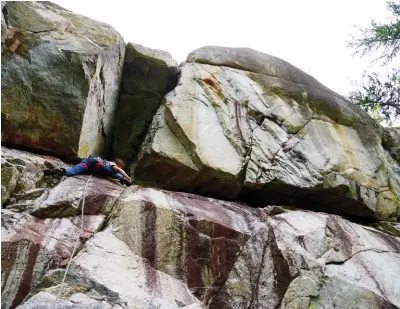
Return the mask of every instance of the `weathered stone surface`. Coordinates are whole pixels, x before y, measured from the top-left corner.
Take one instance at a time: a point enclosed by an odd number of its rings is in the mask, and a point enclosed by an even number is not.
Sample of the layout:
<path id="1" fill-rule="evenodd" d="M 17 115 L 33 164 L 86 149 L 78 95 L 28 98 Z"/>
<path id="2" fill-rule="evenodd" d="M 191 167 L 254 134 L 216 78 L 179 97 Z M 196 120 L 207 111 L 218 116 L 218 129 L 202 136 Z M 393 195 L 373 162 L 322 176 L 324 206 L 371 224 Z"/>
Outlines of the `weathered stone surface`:
<path id="1" fill-rule="evenodd" d="M 215 46 L 205 46 L 191 52 L 187 57 L 187 62 L 192 63 L 200 63 L 233 68 L 245 71 L 263 74 L 273 77 L 279 78 L 296 83 L 320 88 L 331 91 L 316 80 L 316 79 L 285 61 L 277 57 L 266 54 L 263 53 L 250 48 L 235 48 Z"/>
<path id="2" fill-rule="evenodd" d="M 138 44 L 129 43 L 126 48 L 123 71 L 121 95 L 117 115 L 115 136 L 113 150 L 113 155 L 130 163 L 136 156 L 139 150 L 148 128 L 159 106 L 164 95 L 175 87 L 177 79 L 177 62 L 173 60 L 170 54 L 161 50 L 155 50 L 144 47 Z"/>
<path id="3" fill-rule="evenodd" d="M 170 189 L 201 193 L 210 196 L 244 200 L 255 206 L 265 206 L 269 204 L 284 204 L 349 215 L 388 218 L 395 217 L 399 201 L 399 193 L 393 186 L 393 165 L 386 160 L 384 150 L 381 144 L 382 131 L 367 114 L 341 97 L 320 84 L 314 79 L 282 60 L 247 49 L 219 49 L 214 47 L 201 49 L 188 56 L 188 60 L 202 63 L 187 63 L 181 66 L 179 85 L 165 96 L 165 102 L 156 114 L 139 156 L 138 163 L 133 172 L 136 181 Z"/>
<path id="4" fill-rule="evenodd" d="M 238 254 L 242 247 L 253 233 L 262 227 L 260 220 L 257 216 L 258 210 L 235 203 L 215 200 L 195 195 L 156 190 L 149 188 L 133 188 L 131 193 L 128 188 L 114 208 L 112 223 L 115 236 L 125 242 L 134 253 L 148 260 L 150 266 L 185 281 L 195 296 L 207 302 L 213 292 L 218 289 L 228 274 L 228 270 L 232 268 Z"/>
<path id="5" fill-rule="evenodd" d="M 400 237 L 400 223 L 396 222 L 391 222 L 381 221 L 379 222 L 373 223 L 372 226 L 373 227 L 378 230 L 390 235 L 397 237 Z"/>
<path id="6" fill-rule="evenodd" d="M 400 306 L 399 299 L 399 282 L 395 279 L 398 275 L 400 262 L 400 239 L 388 236 L 375 230 L 363 227 L 345 220 L 337 216 L 302 212 L 298 211 L 276 216 L 270 221 L 270 227 L 274 229 L 279 248 L 288 264 L 292 279 L 281 304 L 282 308 L 376 308 L 396 308 Z"/>
<path id="7" fill-rule="evenodd" d="M 383 137 L 383 145 L 389 152 L 393 159 L 400 163 L 400 127 L 393 127 L 389 128 L 386 128 Z"/>
<path id="8" fill-rule="evenodd" d="M 55 268 L 66 265 L 72 253 L 76 239 L 82 234 L 82 230 L 80 229 L 81 217 L 77 216 L 70 219 L 39 219 L 25 213 L 17 213 L 3 208 L 2 213 L 2 265 L 1 269 L 2 273 L 2 308 L 15 308 L 29 292 L 30 290 L 49 269 Z M 84 227 L 89 228 L 98 229 L 103 222 L 104 216 L 84 216 Z M 79 240 L 78 246 L 82 247 L 83 241 Z"/>
<path id="9" fill-rule="evenodd" d="M 122 89 L 124 93 L 133 95 L 139 92 L 154 92 L 160 94 L 161 96 L 170 89 L 174 87 L 176 82 L 177 67 L 178 63 L 172 57 L 168 52 L 161 50 L 151 49 L 135 43 L 127 43 L 123 70 Z"/>
<path id="10" fill-rule="evenodd" d="M 200 304 L 184 283 L 151 267 L 148 261 L 133 253 L 127 245 L 113 235 L 109 228 L 86 242 L 85 248 L 79 252 L 72 262 L 69 274 L 66 279 L 66 284 L 63 289 L 62 298 L 69 298 L 79 290 L 91 297 L 104 297 L 108 303 L 114 306 L 119 305 L 123 308 L 136 309 L 149 309 L 154 308 L 169 309 L 184 307 L 185 305 Z M 53 293 L 58 293 L 60 286 L 48 287 L 49 283 L 59 283 L 63 275 L 63 270 L 55 270 L 47 275 L 37 288 Z"/>
<path id="11" fill-rule="evenodd" d="M 6 3 L 6 1 L 1 1 L 1 42 L 2 44 L 4 39 L 5 39 L 7 31 L 7 27 L 6 20 L 4 14 L 3 9 Z"/>
<path id="12" fill-rule="evenodd" d="M 124 44 L 120 35 L 110 26 L 73 13 L 49 2 L 11 2 L 6 3 L 8 26 L 2 56 L 2 142 L 21 147 L 44 151 L 68 159 L 91 154 L 102 154 L 112 146 L 115 112 L 119 91 L 119 85 L 123 62 Z"/>
<path id="13" fill-rule="evenodd" d="M 109 227 L 86 242 L 83 248 L 73 260 L 60 300 L 81 299 L 90 302 L 105 300 L 110 306 L 120 306 L 124 308 L 270 308 L 294 309 L 327 308 L 347 309 L 352 308 L 399 308 L 400 238 L 393 237 L 372 228 L 352 223 L 338 216 L 302 211 L 289 211 L 269 217 L 270 208 L 265 210 L 251 208 L 243 204 L 212 199 L 185 193 L 170 192 L 144 187 L 132 187 L 125 190 L 114 208 Z M 33 295 L 42 291 L 57 295 L 64 271 L 57 269 L 47 273 L 33 291 Z"/>
<path id="14" fill-rule="evenodd" d="M 72 177 L 67 178 L 54 188 L 47 192 L 46 196 L 40 199 L 36 200 L 30 212 L 33 216 L 44 218 L 56 218 L 76 216 L 80 214 L 83 202 L 83 196 L 86 184 L 87 183 L 85 198 L 84 211 L 84 215 L 107 215 L 111 210 L 115 202 L 120 195 L 124 188 L 120 185 L 103 178 L 93 177 L 89 180 L 87 175 Z"/>
<path id="15" fill-rule="evenodd" d="M 14 193 L 17 182 L 20 176 L 20 172 L 18 170 L 15 166 L 2 166 L 1 173 L 1 202 L 2 204 L 10 198 L 13 194 Z"/>
<path id="16" fill-rule="evenodd" d="M 96 231 L 102 228 L 105 220 L 122 191 L 123 187 L 108 180 L 94 177 L 87 183 L 89 176 L 83 176 L 64 178 L 56 187 L 50 188 L 57 183 L 51 183 L 47 178 L 43 178 L 42 170 L 48 166 L 62 166 L 63 162 L 50 157 L 30 155 L 26 152 L 7 149 L 2 147 L 2 163 L 16 169 L 20 168 L 22 176 L 18 180 L 16 192 L 11 196 L 15 203 L 8 203 L 2 213 L 2 308 L 15 308 L 49 269 L 65 266 L 71 255 L 76 241 L 78 251 L 91 235 L 85 229 Z M 82 201 L 83 193 L 87 182 L 83 217 L 81 217 Z"/>
<path id="17" fill-rule="evenodd" d="M 44 178 L 42 172 L 45 169 L 50 167 L 55 168 L 65 166 L 65 163 L 53 157 L 37 155 L 23 151 L 1 147 L 2 187 L 2 204 L 7 201 L 10 205 L 9 199 L 11 198 L 20 203 L 28 200 L 32 201 L 44 192 L 43 188 L 50 188 L 56 185 L 60 179 L 54 177 Z"/>
<path id="18" fill-rule="evenodd" d="M 363 112 L 303 72 L 283 60 L 248 49 L 207 47 L 194 51 L 180 68 L 180 80 L 175 88 L 177 67 L 169 54 L 133 44 L 127 46 L 116 136 L 113 136 L 115 102 L 119 93 L 119 79 L 124 50 L 120 36 L 108 26 L 74 14 L 48 2 L 12 2 L 2 7 L 3 52 L 2 63 L 3 137 L 7 143 L 38 150 L 49 151 L 63 157 L 111 152 L 130 162 L 136 181 L 170 189 L 200 193 L 204 196 L 140 186 L 126 188 L 105 179 L 84 175 L 75 177 L 43 177 L 43 169 L 63 167 L 65 163 L 57 159 L 2 147 L 2 309 L 76 308 L 129 309 L 244 309 L 270 308 L 299 309 L 400 308 L 400 225 L 393 220 L 400 215 L 400 168 L 398 164 L 398 129 L 381 129 Z M 385 221 L 366 220 L 360 225 L 335 215 L 302 210 L 298 207 L 357 216 L 376 217 Z M 63 286 L 62 281 L 71 256 L 71 266 Z M 217 196 L 237 201 L 217 200 L 207 196 Z M 83 191 L 87 183 L 87 189 L 83 208 Z M 252 207 L 236 200 L 247 201 Z M 71 255 L 76 244 L 76 256 Z"/>
<path id="19" fill-rule="evenodd" d="M 25 303 L 17 307 L 19 309 L 51 309 L 55 308 L 62 309 L 118 309 L 118 307 L 113 307 L 104 301 L 97 301 L 90 298 L 85 295 L 83 299 L 79 292 L 71 296 L 70 300 L 57 300 L 55 296 L 49 293 L 45 292 L 40 292 Z"/>

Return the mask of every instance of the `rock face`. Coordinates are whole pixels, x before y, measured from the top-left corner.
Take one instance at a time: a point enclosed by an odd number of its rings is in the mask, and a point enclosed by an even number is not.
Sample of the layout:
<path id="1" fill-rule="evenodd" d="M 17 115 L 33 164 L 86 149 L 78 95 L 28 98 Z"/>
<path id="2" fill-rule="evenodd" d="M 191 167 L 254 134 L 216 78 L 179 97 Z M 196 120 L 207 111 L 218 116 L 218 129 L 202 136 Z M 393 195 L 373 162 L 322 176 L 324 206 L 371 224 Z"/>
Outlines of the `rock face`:
<path id="1" fill-rule="evenodd" d="M 66 164 L 60 160 L 51 157 L 45 156 L 34 155 L 28 152 L 2 147 L 1 150 L 1 173 L 2 177 L 1 181 L 2 207 L 4 203 L 11 204 L 15 204 L 15 207 L 21 206 L 33 201 L 43 193 L 46 188 L 51 188 L 60 180 L 53 178 L 44 178 L 41 173 L 46 168 L 57 168 L 62 167 Z"/>
<path id="2" fill-rule="evenodd" d="M 384 147 L 388 150 L 391 155 L 393 159 L 400 163 L 400 127 L 393 127 L 391 128 L 387 128 L 384 133 L 383 139 L 383 143 Z"/>
<path id="3" fill-rule="evenodd" d="M 134 172 L 135 180 L 150 184 L 157 184 L 165 188 L 195 192 L 211 196 L 233 199 L 239 198 L 256 206 L 272 203 L 293 205 L 349 215 L 387 218 L 395 216 L 398 205 L 399 188 L 392 177 L 392 167 L 385 158 L 384 150 L 381 144 L 382 131 L 366 113 L 322 85 L 313 78 L 283 60 L 248 49 L 233 49 L 214 47 L 205 47 L 189 55 L 186 63 L 181 66 L 178 86 L 165 96 L 165 102 L 156 115 L 142 149 L 137 167 Z"/>
<path id="4" fill-rule="evenodd" d="M 79 236 L 78 249 L 82 247 L 83 243 L 91 235 L 81 230 L 81 223 L 84 229 L 99 230 L 123 189 L 122 187 L 104 179 L 93 177 L 87 185 L 83 217 L 81 217 L 82 198 L 87 176 L 81 176 L 74 178 L 68 178 L 58 184 L 60 179 L 43 178 L 42 170 L 51 165 L 55 167 L 65 165 L 60 161 L 49 157 L 33 155 L 26 152 L 12 150 L 2 147 L 2 167 L 2 171 L 9 169 L 15 169 L 19 172 L 16 174 L 14 190 L 5 189 L 8 199 L 2 211 L 2 308 L 15 308 L 49 269 L 65 266 L 71 256 L 76 240 Z"/>
<path id="5" fill-rule="evenodd" d="M 184 281 L 197 298 L 210 308 L 275 308 L 280 305 L 284 308 L 334 307 L 345 308 L 345 304 L 358 303 L 359 296 L 364 295 L 368 300 L 363 308 L 375 308 L 393 305 L 399 306 L 398 284 L 394 282 L 397 275 L 379 270 L 379 265 L 385 265 L 396 273 L 400 272 L 400 240 L 375 231 L 353 224 L 336 216 L 299 211 L 290 212 L 271 217 L 267 216 L 265 211 L 251 208 L 237 203 L 225 202 L 188 194 L 159 191 L 153 189 L 141 188 L 130 193 L 126 191 L 116 206 L 112 223 L 114 234 L 131 248 L 136 253 L 147 259 L 152 266 Z M 341 303 L 339 286 L 344 284 L 347 298 Z"/>
<path id="6" fill-rule="evenodd" d="M 39 219 L 25 213 L 16 213 L 5 208 L 2 212 L 2 306 L 5 308 L 15 308 L 38 282 L 41 278 L 49 269 L 66 266 L 72 253 L 75 243 L 76 238 L 80 236 L 81 232 L 79 227 L 81 220 L 80 216 L 70 218 Z M 83 221 L 94 228 L 100 228 L 103 218 L 98 216 L 86 216 Z M 82 246 L 83 242 L 79 241 L 78 248 Z"/>
<path id="7" fill-rule="evenodd" d="M 74 159 L 77 155 L 82 156 L 101 154 L 112 147 L 116 105 L 118 100 L 120 79 L 123 64 L 124 42 L 120 35 L 110 26 L 73 13 L 48 2 L 10 2 L 5 5 L 7 28 L 2 51 L 2 143 L 48 152 L 66 159 Z"/>
<path id="8" fill-rule="evenodd" d="M 34 308 L 49 309 L 55 308 L 62 309 L 118 309 L 123 308 L 117 305 L 112 307 L 105 301 L 97 301 L 88 297 L 81 293 L 77 293 L 72 296 L 69 300 L 58 300 L 54 295 L 45 292 L 41 292 L 30 299 L 28 303 L 20 306 L 17 308 L 24 309 L 36 309 Z"/>
<path id="9" fill-rule="evenodd" d="M 2 309 L 179 309 L 379 309 L 400 308 L 400 227 L 400 206 L 399 128 L 381 129 L 369 116 L 310 76 L 281 59 L 244 48 L 206 47 L 193 51 L 179 68 L 168 53 L 134 44 L 123 45 L 122 38 L 109 26 L 72 13 L 49 2 L 9 2 L 2 6 L 2 140 L 5 144 L 39 153 L 50 152 L 59 158 L 1 147 Z M 105 153 L 128 161 L 135 185 L 127 187 L 94 175 L 44 177 L 43 169 L 64 167 L 66 163 L 60 160 Z"/>
<path id="10" fill-rule="evenodd" d="M 112 210 L 110 225 L 85 243 L 84 247 L 73 260 L 59 302 L 67 303 L 74 299 L 82 299 L 92 303 L 106 301 L 108 308 L 196 308 L 370 308 L 399 308 L 400 240 L 373 229 L 350 222 L 338 216 L 301 211 L 288 211 L 272 217 L 270 209 L 255 209 L 239 203 L 221 201 L 190 194 L 164 191 L 142 187 L 132 187 L 124 191 Z M 63 269 L 56 269 L 47 273 L 34 289 L 33 294 L 40 293 L 28 300 L 21 308 L 37 308 L 52 299 L 59 292 Z"/>
<path id="11" fill-rule="evenodd" d="M 15 167 L 20 172 L 16 187 L 2 209 L 2 308 L 16 308 L 25 299 L 18 308 L 26 309 L 45 308 L 182 308 L 190 309 L 211 308 L 345 308 L 361 306 L 360 308 L 399 308 L 400 238 L 350 222 L 338 216 L 277 207 L 253 208 L 241 203 L 218 200 L 196 195 L 136 186 L 125 189 L 104 179 L 92 177 L 87 185 L 83 221 L 83 228 L 97 231 L 94 237 L 80 228 L 83 191 L 90 176 L 43 180 L 40 171 L 47 166 L 62 166 L 62 161 L 2 147 L 2 162 L 8 167 Z M 59 299 L 60 284 L 75 244 L 79 252 L 73 259 Z M 390 225 L 395 232 L 396 225 Z"/>
<path id="12" fill-rule="evenodd" d="M 1 3 L 1 43 L 3 43 L 3 41 L 5 38 L 7 30 L 7 26 L 5 18 L 3 13 L 3 9 L 6 3 L 7 2 L 3 1 Z"/>
<path id="13" fill-rule="evenodd" d="M 158 108 L 164 95 L 175 87 L 177 76 L 177 62 L 171 58 L 171 55 L 165 51 L 149 49 L 138 44 L 129 43 L 126 48 L 123 72 L 121 95 L 117 115 L 115 136 L 113 153 L 115 157 L 121 158 L 127 162 L 132 162 L 138 153 L 141 145 L 154 115 Z"/>

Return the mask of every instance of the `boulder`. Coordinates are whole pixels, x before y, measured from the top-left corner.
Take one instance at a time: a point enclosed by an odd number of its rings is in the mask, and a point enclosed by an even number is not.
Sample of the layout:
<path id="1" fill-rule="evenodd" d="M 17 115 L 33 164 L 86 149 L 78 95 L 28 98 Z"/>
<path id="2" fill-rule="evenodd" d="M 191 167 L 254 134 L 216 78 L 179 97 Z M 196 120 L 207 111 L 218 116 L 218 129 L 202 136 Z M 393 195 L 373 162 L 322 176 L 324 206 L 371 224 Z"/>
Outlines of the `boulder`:
<path id="1" fill-rule="evenodd" d="M 113 155 L 124 160 L 128 163 L 132 162 L 140 150 L 140 146 L 143 140 L 154 115 L 158 108 L 164 95 L 175 87 L 177 79 L 177 62 L 173 60 L 170 54 L 161 50 L 154 50 L 137 44 L 129 43 L 126 47 L 123 71 L 121 93 L 117 115 L 115 134 L 113 149 Z"/>
<path id="2" fill-rule="evenodd" d="M 113 306 L 148 309 L 153 308 L 274 308 L 291 309 L 330 308 L 345 309 L 353 307 L 370 309 L 399 307 L 400 239 L 381 232 L 373 228 L 353 223 L 338 216 L 284 208 L 273 212 L 274 207 L 255 209 L 241 203 L 229 202 L 195 195 L 135 186 L 125 190 L 113 208 L 109 226 L 87 241 L 82 249 L 73 260 L 58 302 L 80 299 L 88 303 L 102 300 Z M 43 276 L 28 298 L 26 304 L 33 304 L 43 292 L 58 295 L 64 270 L 55 268 Z"/>
<path id="3" fill-rule="evenodd" d="M 164 101 L 153 120 L 132 174 L 137 182 L 169 189 L 200 193 L 208 196 L 246 201 L 254 206 L 265 206 L 269 204 L 291 205 L 353 216 L 376 217 L 387 219 L 395 217 L 399 201 L 399 191 L 393 187 L 393 165 L 387 161 L 381 142 L 383 131 L 366 113 L 303 72 L 283 60 L 248 49 L 234 49 L 214 47 L 206 47 L 190 54 L 186 63 L 181 66 L 178 86 L 164 97 Z"/>
<path id="4" fill-rule="evenodd" d="M 279 78 L 299 84 L 306 85 L 331 91 L 316 80 L 316 79 L 285 61 L 277 57 L 260 52 L 250 48 L 235 48 L 215 46 L 205 46 L 191 52 L 187 57 L 186 62 L 191 63 L 198 63 L 233 68 L 249 72 L 252 72 Z"/>
<path id="5" fill-rule="evenodd" d="M 328 297 L 331 282 L 351 282 L 346 285 L 348 298 L 337 307 L 346 308 L 346 304 L 359 301 L 357 296 L 364 294 L 374 301 L 370 304 L 365 304 L 365 308 L 376 308 L 376 304 L 397 305 L 398 291 L 395 281 L 398 274 L 400 240 L 372 229 L 363 227 L 336 216 L 299 211 L 291 211 L 271 217 L 265 211 L 250 208 L 244 204 L 221 201 L 189 194 L 161 191 L 148 188 L 140 188 L 132 193 L 126 191 L 114 209 L 112 224 L 116 236 L 127 244 L 131 250 L 145 258 L 157 269 L 183 280 L 198 298 L 210 308 L 225 306 L 231 308 L 274 308 L 284 303 L 283 308 L 295 308 L 292 301 L 301 298 L 305 309 L 312 305 L 329 306 L 333 299 Z M 364 266 L 367 285 L 357 283 L 358 273 L 347 273 L 347 269 L 355 269 Z M 390 265 L 390 270 L 396 273 L 389 276 L 380 270 L 381 265 Z M 323 281 L 324 275 L 329 277 L 330 281 Z M 378 281 L 374 286 L 373 279 Z M 312 296 L 305 295 L 310 291 Z M 309 284 L 309 290 L 304 289 Z"/>
<path id="6" fill-rule="evenodd" d="M 115 112 L 118 98 L 124 51 L 124 43 L 122 37 L 110 26 L 73 13 L 49 2 L 11 2 L 5 4 L 7 28 L 2 51 L 2 143 L 49 153 L 65 159 L 72 160 L 78 156 L 101 155 L 111 149 L 115 124 Z"/>

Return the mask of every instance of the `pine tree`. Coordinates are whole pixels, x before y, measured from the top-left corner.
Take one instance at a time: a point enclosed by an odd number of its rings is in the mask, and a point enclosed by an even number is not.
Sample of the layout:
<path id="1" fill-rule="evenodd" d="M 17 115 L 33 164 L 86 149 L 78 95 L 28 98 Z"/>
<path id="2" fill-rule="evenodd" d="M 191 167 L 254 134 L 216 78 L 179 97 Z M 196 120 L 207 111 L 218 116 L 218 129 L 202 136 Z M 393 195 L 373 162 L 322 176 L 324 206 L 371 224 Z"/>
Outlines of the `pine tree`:
<path id="1" fill-rule="evenodd" d="M 383 80 L 377 73 L 373 73 L 365 74 L 359 90 L 350 93 L 349 98 L 351 101 L 370 113 L 372 117 L 379 121 L 385 121 L 389 124 L 400 116 L 400 69 L 394 69 L 392 73 Z M 385 65 L 394 60 L 400 51 L 400 2 L 395 2 L 391 1 L 386 3 L 388 9 L 393 16 L 392 21 L 386 24 L 382 24 L 374 20 L 371 21 L 370 28 L 361 30 L 361 38 L 354 38 L 348 45 L 354 49 L 356 54 L 363 56 L 370 54 L 374 52 L 378 52 L 378 56 L 376 60 L 381 61 Z"/>

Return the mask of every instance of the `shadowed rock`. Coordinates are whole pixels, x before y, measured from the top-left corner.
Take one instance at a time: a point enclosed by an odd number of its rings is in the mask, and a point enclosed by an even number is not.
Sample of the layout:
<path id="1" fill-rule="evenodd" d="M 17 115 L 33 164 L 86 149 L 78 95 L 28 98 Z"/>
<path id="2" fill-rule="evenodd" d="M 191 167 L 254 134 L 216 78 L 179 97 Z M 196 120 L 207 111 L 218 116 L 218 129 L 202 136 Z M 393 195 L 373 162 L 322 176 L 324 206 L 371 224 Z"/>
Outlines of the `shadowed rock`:
<path id="1" fill-rule="evenodd" d="M 177 62 L 173 60 L 170 54 L 161 50 L 155 50 L 144 47 L 138 44 L 129 43 L 126 47 L 123 71 L 121 93 L 117 115 L 113 152 L 114 157 L 122 158 L 129 163 L 136 158 L 148 128 L 159 106 L 164 95 L 175 87 L 177 80 Z"/>

